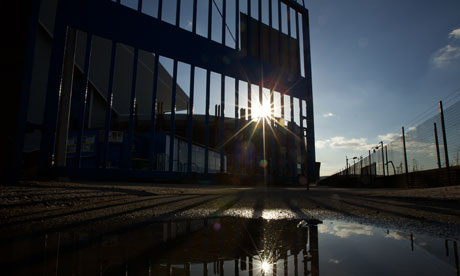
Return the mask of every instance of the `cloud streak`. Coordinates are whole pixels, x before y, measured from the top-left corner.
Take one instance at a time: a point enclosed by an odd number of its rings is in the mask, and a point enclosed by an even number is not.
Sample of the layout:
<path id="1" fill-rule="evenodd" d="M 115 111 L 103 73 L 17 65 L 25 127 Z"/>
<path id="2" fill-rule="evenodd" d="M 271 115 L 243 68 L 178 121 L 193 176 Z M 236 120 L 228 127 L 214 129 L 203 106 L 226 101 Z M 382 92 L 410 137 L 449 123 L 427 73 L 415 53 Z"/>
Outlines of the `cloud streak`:
<path id="1" fill-rule="evenodd" d="M 323 114 L 323 117 L 327 118 L 330 117 L 335 117 L 336 115 L 330 112 L 328 113 Z"/>
<path id="2" fill-rule="evenodd" d="M 460 28 L 458 28 L 453 30 L 453 31 L 449 33 L 448 38 L 452 40 L 445 46 L 436 51 L 431 60 L 432 64 L 437 68 L 444 68 L 448 66 L 455 61 L 460 59 Z"/>
<path id="3" fill-rule="evenodd" d="M 334 149 L 343 149 L 364 150 L 368 150 L 373 145 L 368 144 L 367 138 L 354 138 L 348 139 L 342 136 L 337 136 L 329 139 L 316 141 L 316 147 L 319 148 L 323 148 L 328 147 Z"/>
<path id="4" fill-rule="evenodd" d="M 449 34 L 449 38 L 458 39 L 460 39 L 460 28 L 458 28 L 454 30 Z"/>

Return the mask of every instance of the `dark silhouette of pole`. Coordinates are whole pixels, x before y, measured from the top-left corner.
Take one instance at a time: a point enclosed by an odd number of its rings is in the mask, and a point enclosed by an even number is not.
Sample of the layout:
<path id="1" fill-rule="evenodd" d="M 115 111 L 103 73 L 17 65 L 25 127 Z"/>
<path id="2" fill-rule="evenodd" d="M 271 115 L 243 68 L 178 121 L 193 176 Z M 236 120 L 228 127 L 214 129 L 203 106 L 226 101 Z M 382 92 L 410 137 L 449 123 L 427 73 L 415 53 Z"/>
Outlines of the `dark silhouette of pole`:
<path id="1" fill-rule="evenodd" d="M 438 168 L 441 168 L 440 153 L 439 148 L 439 144 L 437 132 L 437 127 L 436 123 L 432 124 L 434 125 L 434 135 L 435 139 L 436 147 L 437 158 Z"/>
<path id="2" fill-rule="evenodd" d="M 383 141 L 380 142 L 381 146 L 382 160 L 383 177 L 384 175 L 385 177 L 385 161 L 384 152 L 384 148 Z"/>
<path id="3" fill-rule="evenodd" d="M 408 170 L 407 153 L 406 149 L 405 132 L 404 127 L 402 127 L 402 131 L 403 145 L 404 158 L 405 166 L 405 171 L 406 175 L 408 174 Z"/>
<path id="4" fill-rule="evenodd" d="M 445 125 L 444 115 L 442 101 L 440 101 L 439 104 L 441 121 L 442 133 L 443 137 L 444 147 L 445 160 L 446 168 L 449 168 L 449 164 L 448 151 L 446 134 Z"/>
<path id="5" fill-rule="evenodd" d="M 459 260 L 457 246 L 457 242 L 455 241 L 453 241 L 453 246 L 455 261 L 456 268 L 456 272 L 457 276 L 460 276 Z"/>
<path id="6" fill-rule="evenodd" d="M 389 161 L 388 156 L 388 146 L 389 145 L 385 146 L 385 150 L 386 166 L 387 174 L 389 177 L 389 170 L 388 163 L 389 163 L 388 159 Z"/>

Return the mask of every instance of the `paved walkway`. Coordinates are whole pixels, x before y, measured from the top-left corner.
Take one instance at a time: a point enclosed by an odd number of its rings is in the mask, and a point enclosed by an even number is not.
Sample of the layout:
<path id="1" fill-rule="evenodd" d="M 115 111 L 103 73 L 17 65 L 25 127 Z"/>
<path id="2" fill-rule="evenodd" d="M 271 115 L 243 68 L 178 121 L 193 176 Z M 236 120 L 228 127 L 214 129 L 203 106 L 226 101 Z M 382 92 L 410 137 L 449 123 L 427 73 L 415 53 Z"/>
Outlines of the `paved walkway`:
<path id="1" fill-rule="evenodd" d="M 25 182 L 20 185 L 0 187 L 0 240 L 28 234 L 74 228 L 83 228 L 95 231 L 105 231 L 152 221 L 188 217 L 231 216 L 250 218 L 281 219 L 336 219 L 383 226 L 391 228 L 402 228 L 417 232 L 422 232 L 456 238 L 460 237 L 460 187 L 403 190 L 399 189 L 353 189 L 318 187 L 312 187 L 309 191 L 300 187 L 270 187 L 183 185 L 132 183 L 115 183 Z"/>

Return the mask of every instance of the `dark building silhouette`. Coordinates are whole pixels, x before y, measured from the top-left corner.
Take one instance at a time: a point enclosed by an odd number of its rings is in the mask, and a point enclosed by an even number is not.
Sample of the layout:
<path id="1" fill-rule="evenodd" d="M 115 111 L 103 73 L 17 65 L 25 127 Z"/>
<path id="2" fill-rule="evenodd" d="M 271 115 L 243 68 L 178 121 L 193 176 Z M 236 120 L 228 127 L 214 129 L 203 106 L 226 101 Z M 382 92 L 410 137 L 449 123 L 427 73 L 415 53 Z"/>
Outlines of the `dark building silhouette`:
<path id="1" fill-rule="evenodd" d="M 14 117 L 8 127 L 7 172 L 14 178 L 44 176 L 83 176 L 91 178 L 144 179 L 182 178 L 192 176 L 197 179 L 237 182 L 251 180 L 268 183 L 278 183 L 314 181 L 318 175 L 315 159 L 308 11 L 296 1 L 280 0 L 261 1 L 203 0 L 127 0 L 123 1 L 93 0 L 33 0 L 26 8 L 28 12 L 22 18 L 27 24 L 21 31 L 23 36 L 17 51 L 22 68 L 14 71 Z"/>

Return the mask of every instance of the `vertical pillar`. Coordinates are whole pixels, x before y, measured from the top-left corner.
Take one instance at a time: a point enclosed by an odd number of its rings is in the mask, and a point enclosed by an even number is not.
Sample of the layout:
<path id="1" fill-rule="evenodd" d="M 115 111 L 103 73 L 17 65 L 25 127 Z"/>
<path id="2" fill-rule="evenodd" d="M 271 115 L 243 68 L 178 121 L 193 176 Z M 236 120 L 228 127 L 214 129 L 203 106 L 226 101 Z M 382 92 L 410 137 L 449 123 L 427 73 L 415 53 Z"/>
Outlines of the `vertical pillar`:
<path id="1" fill-rule="evenodd" d="M 288 71 L 292 72 L 292 66 L 291 43 L 291 26 L 290 11 L 290 7 L 287 3 L 286 5 L 287 17 L 287 21 L 288 39 L 288 47 L 287 51 L 288 57 L 288 61 L 287 65 L 288 67 Z"/>
<path id="2" fill-rule="evenodd" d="M 224 152 L 225 134 L 225 83 L 225 77 L 222 73 L 221 78 L 221 96 L 220 117 L 220 172 L 222 173 L 225 171 L 224 164 L 225 166 L 224 157 L 225 150 Z M 216 116 L 218 116 L 217 113 Z M 225 0 L 224 3 L 225 5 Z"/>
<path id="3" fill-rule="evenodd" d="M 149 169 L 151 170 L 155 169 L 155 163 L 156 165 L 155 158 L 155 135 L 156 137 L 155 130 L 156 126 L 155 122 L 156 118 L 156 111 L 157 107 L 156 104 L 157 102 L 158 80 L 159 55 L 155 53 L 154 61 L 154 65 L 153 86 L 153 91 L 151 109 L 152 107 L 151 116 L 150 136 L 149 151 Z"/>
<path id="4" fill-rule="evenodd" d="M 436 123 L 433 123 L 434 129 L 434 134 L 436 147 L 437 159 L 438 168 L 441 168 L 440 153 L 439 148 L 439 144 L 437 132 L 437 127 Z"/>
<path id="5" fill-rule="evenodd" d="M 297 153 L 295 149 L 296 143 L 295 126 L 294 102 L 294 98 L 292 95 L 290 98 L 290 107 L 291 117 L 290 128 L 292 136 L 291 139 L 291 150 L 290 148 L 291 156 L 291 164 L 292 168 L 291 175 L 292 177 L 296 177 L 297 167 L 297 161 L 296 159 Z M 290 11 L 288 6 L 288 12 Z"/>
<path id="6" fill-rule="evenodd" d="M 208 173 L 209 163 L 209 131 L 210 133 L 209 126 L 209 118 L 210 98 L 210 72 L 208 69 L 206 72 L 206 107 L 205 113 L 206 111 L 205 118 L 205 166 L 204 171 L 206 175 Z"/>
<path id="7" fill-rule="evenodd" d="M 61 93 L 59 107 L 56 143 L 56 155 L 55 153 L 56 166 L 61 167 L 66 167 L 67 140 L 69 125 L 72 92 L 74 69 L 75 52 L 77 36 L 77 30 L 69 27 L 68 29 L 64 62 L 63 76 L 62 78 Z"/>
<path id="8" fill-rule="evenodd" d="M 14 147 L 11 153 L 12 154 L 11 158 L 12 162 L 11 167 L 12 171 L 10 175 L 13 181 L 19 180 L 19 171 L 22 165 L 22 154 L 24 145 L 25 131 L 28 112 L 33 69 L 33 65 L 35 57 L 35 51 L 36 39 L 38 31 L 41 0 L 33 0 L 31 7 L 31 14 L 29 24 L 27 28 L 27 43 L 25 56 L 24 71 L 21 88 L 21 92 L 18 111 Z M 7 150 L 8 154 L 11 152 Z M 10 167 L 8 166 L 5 171 Z M 10 156 L 6 157 L 10 159 Z"/>
<path id="9" fill-rule="evenodd" d="M 237 78 L 235 78 L 235 116 L 234 129 L 234 133 L 237 133 L 239 128 L 239 117 L 243 115 L 239 113 L 239 82 Z M 240 145 L 238 135 L 236 135 L 234 139 L 234 145 L 235 143 L 234 150 L 234 156 L 233 173 L 235 173 L 239 172 L 238 167 L 239 167 L 238 156 L 239 158 L 238 145 Z M 237 3 L 239 2 L 238 0 Z"/>
<path id="10" fill-rule="evenodd" d="M 88 87 L 89 69 L 91 53 L 92 35 L 88 33 L 87 35 L 84 66 L 83 71 L 83 86 L 79 96 L 78 122 L 77 138 L 76 151 L 76 165 L 79 169 L 80 165 L 81 157 L 82 139 L 84 135 L 85 116 L 86 102 L 87 95 L 88 91 Z"/>
<path id="11" fill-rule="evenodd" d="M 388 152 L 388 145 L 386 145 L 385 148 L 385 152 L 386 164 L 387 176 L 389 176 L 389 167 Z"/>
<path id="12" fill-rule="evenodd" d="M 135 48 L 134 52 L 133 71 L 132 77 L 131 96 L 130 101 L 129 122 L 129 126 L 126 144 L 125 147 L 125 152 L 127 153 L 124 157 L 124 168 L 131 168 L 132 150 L 133 139 L 134 127 L 134 116 L 136 92 L 136 86 L 138 58 L 138 48 Z"/>
<path id="13" fill-rule="evenodd" d="M 406 149 L 405 132 L 404 127 L 402 127 L 402 131 L 403 147 L 404 158 L 405 168 L 405 174 L 408 175 L 408 170 L 407 153 Z"/>
<path id="14" fill-rule="evenodd" d="M 193 130 L 193 117 L 194 95 L 194 88 L 195 70 L 195 66 L 191 64 L 190 79 L 190 96 L 189 100 L 190 104 L 189 106 L 188 125 L 188 142 L 187 163 L 187 171 L 189 174 L 192 170 L 192 152 Z M 196 0 L 194 0 L 194 5 L 196 5 Z M 195 15 L 195 20 L 196 18 L 196 13 Z"/>
<path id="15" fill-rule="evenodd" d="M 239 45 L 240 37 L 240 11 L 239 2 L 241 1 L 237 0 L 239 1 L 234 1 L 236 2 L 235 15 L 235 49 L 239 50 L 240 49 Z"/>
<path id="16" fill-rule="evenodd" d="M 46 174 L 50 172 L 52 165 L 56 136 L 55 135 L 57 121 L 59 93 L 62 75 L 62 68 L 64 59 L 64 55 L 67 31 L 67 26 L 65 23 L 65 16 L 67 12 L 64 1 L 59 1 L 56 14 L 54 34 L 48 76 L 46 100 L 45 101 L 45 111 L 43 123 L 41 144 L 40 149 L 40 163 L 39 165 L 41 172 Z M 20 142 L 19 144 L 23 144 L 23 137 Z M 25 135 L 22 131 L 21 136 Z M 22 153 L 22 148 L 20 150 Z"/>
<path id="17" fill-rule="evenodd" d="M 112 103 L 113 87 L 113 83 L 115 67 L 116 52 L 117 44 L 115 41 L 112 41 L 111 56 L 110 66 L 109 73 L 109 80 L 106 98 L 107 100 L 106 104 L 105 121 L 104 138 L 102 154 L 102 168 L 106 168 L 107 164 L 107 159 L 109 151 L 109 135 L 110 129 L 111 113 Z"/>
<path id="18" fill-rule="evenodd" d="M 460 276 L 459 259 L 457 246 L 457 242 L 455 241 L 453 241 L 453 248 L 455 261 L 456 271 L 457 276 Z"/>
<path id="19" fill-rule="evenodd" d="M 309 21 L 308 10 L 305 10 L 303 15 L 303 36 L 304 54 L 305 80 L 307 84 L 308 89 L 305 96 L 307 105 L 307 130 L 308 128 L 307 137 L 307 163 L 308 181 L 310 182 L 314 181 L 318 174 L 316 167 L 315 154 L 315 145 L 314 122 L 313 97 L 312 92 L 312 80 L 311 63 L 310 46 L 310 42 Z"/>
<path id="20" fill-rule="evenodd" d="M 318 243 L 318 229 L 316 225 L 314 225 L 309 227 L 310 233 L 309 237 L 310 239 L 310 252 L 312 256 L 311 263 L 311 268 L 312 276 L 319 276 L 319 255 L 318 248 L 319 250 Z"/>
<path id="21" fill-rule="evenodd" d="M 439 102 L 440 114 L 441 124 L 443 140 L 444 144 L 444 151 L 446 168 L 449 168 L 449 162 L 448 151 L 446 133 L 445 124 L 443 106 L 442 101 Z"/>
<path id="22" fill-rule="evenodd" d="M 251 29 L 252 29 L 250 24 L 251 20 L 250 21 L 251 15 L 251 0 L 247 0 L 247 21 L 246 25 L 247 43 L 246 49 L 247 47 L 247 56 L 250 56 L 251 50 Z"/>
<path id="23" fill-rule="evenodd" d="M 383 176 L 387 175 L 385 173 L 385 163 L 384 148 L 383 141 L 380 142 L 381 146 L 382 162 L 382 166 Z"/>
<path id="24" fill-rule="evenodd" d="M 173 69 L 173 80 L 171 107 L 171 111 L 169 135 L 170 135 L 169 140 L 169 171 L 172 172 L 174 167 L 174 142 L 175 130 L 176 101 L 177 79 L 177 59 L 174 60 Z"/>

